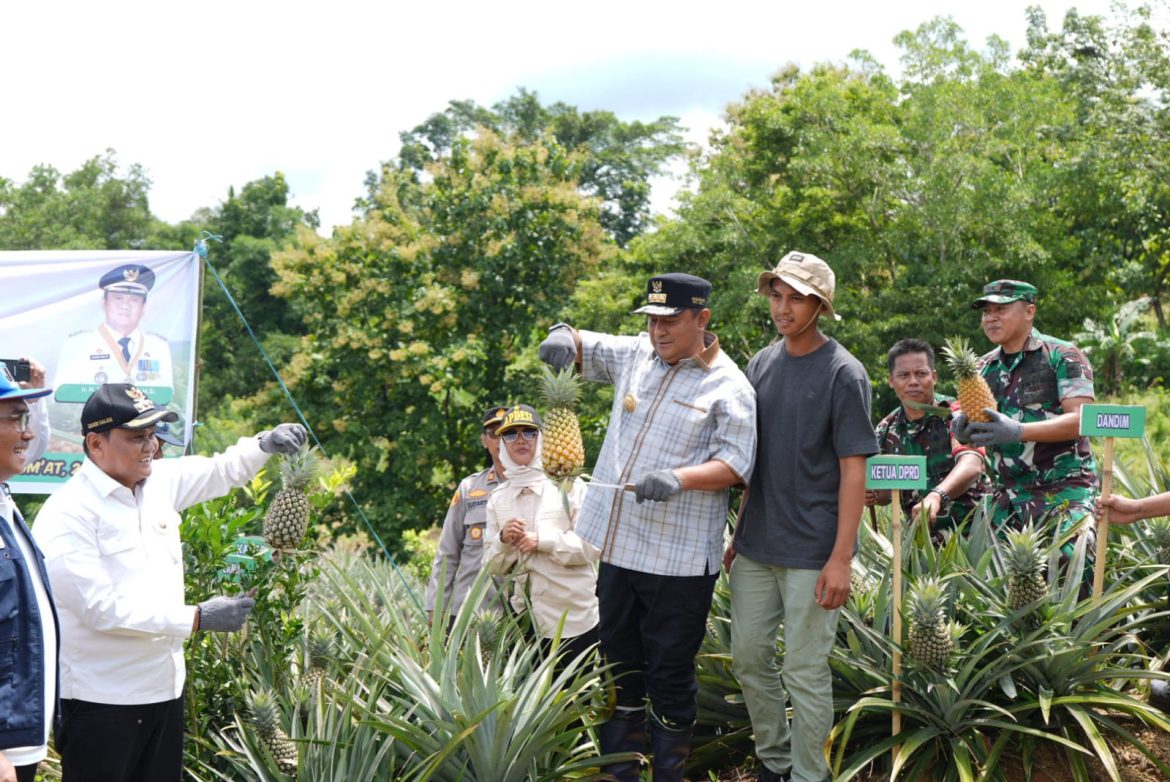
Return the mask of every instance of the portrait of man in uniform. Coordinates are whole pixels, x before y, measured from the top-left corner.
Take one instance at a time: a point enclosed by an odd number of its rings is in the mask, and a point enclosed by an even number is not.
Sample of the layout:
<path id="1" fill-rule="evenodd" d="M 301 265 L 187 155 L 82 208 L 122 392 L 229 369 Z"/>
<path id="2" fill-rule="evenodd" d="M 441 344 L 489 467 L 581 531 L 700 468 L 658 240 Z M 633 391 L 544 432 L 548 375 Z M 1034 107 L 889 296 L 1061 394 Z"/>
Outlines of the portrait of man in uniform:
<path id="1" fill-rule="evenodd" d="M 98 286 L 102 291 L 103 323 L 95 329 L 79 331 L 70 335 L 63 344 L 54 379 L 57 402 L 84 402 L 92 391 L 104 383 L 130 383 L 137 386 L 160 404 L 169 404 L 174 393 L 173 361 L 167 339 L 157 334 L 143 331 L 140 324 L 147 310 L 148 295 L 155 283 L 155 274 L 148 266 L 124 263 L 101 276 Z"/>

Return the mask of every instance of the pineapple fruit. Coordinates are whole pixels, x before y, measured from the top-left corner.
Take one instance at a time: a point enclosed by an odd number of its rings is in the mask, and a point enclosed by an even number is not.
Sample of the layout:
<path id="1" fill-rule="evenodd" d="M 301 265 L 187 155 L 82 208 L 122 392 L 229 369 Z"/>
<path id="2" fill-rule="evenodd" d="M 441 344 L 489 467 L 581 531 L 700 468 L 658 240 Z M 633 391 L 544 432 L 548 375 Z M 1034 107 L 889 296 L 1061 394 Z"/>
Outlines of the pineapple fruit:
<path id="1" fill-rule="evenodd" d="M 316 448 L 305 447 L 292 456 L 282 457 L 280 472 L 282 486 L 269 505 L 263 524 L 263 536 L 270 547 L 278 551 L 291 551 L 301 543 L 308 526 L 310 508 L 307 490 L 317 476 L 319 461 Z"/>
<path id="2" fill-rule="evenodd" d="M 481 609 L 474 616 L 470 625 L 473 632 L 478 638 L 483 664 L 488 666 L 499 643 L 502 630 L 501 624 L 503 620 L 500 615 L 491 610 Z"/>
<path id="3" fill-rule="evenodd" d="M 986 381 L 979 372 L 978 356 L 972 351 L 966 338 L 956 337 L 946 341 L 942 350 L 945 360 L 957 378 L 957 398 L 963 411 L 970 421 L 987 422 L 991 420 L 984 412 L 985 408 L 997 409 L 997 403 Z"/>
<path id="4" fill-rule="evenodd" d="M 1156 548 L 1156 561 L 1163 565 L 1170 565 L 1170 519 L 1162 518 L 1155 518 L 1150 521 L 1147 527 L 1150 540 Z"/>
<path id="5" fill-rule="evenodd" d="M 335 655 L 335 635 L 323 627 L 315 627 L 309 632 L 306 643 L 306 663 L 301 673 L 300 680 L 301 685 L 315 692 L 328 671 L 330 662 Z"/>
<path id="6" fill-rule="evenodd" d="M 908 598 L 908 609 L 910 624 L 908 649 L 911 657 L 921 665 L 941 670 L 946 667 L 954 647 L 954 628 L 945 618 L 945 596 L 938 580 L 930 576 L 918 582 Z"/>
<path id="7" fill-rule="evenodd" d="M 579 421 L 574 410 L 580 394 L 580 383 L 574 368 L 570 366 L 555 374 L 548 368 L 544 366 L 540 392 L 548 414 L 544 416 L 542 455 L 545 472 L 555 480 L 562 480 L 576 476 L 584 468 L 585 456 Z"/>
<path id="8" fill-rule="evenodd" d="M 249 695 L 248 704 L 252 722 L 262 742 L 271 754 L 281 772 L 295 779 L 298 768 L 298 754 L 296 746 L 280 726 L 280 717 L 277 703 L 271 692 L 262 690 Z"/>
<path id="9" fill-rule="evenodd" d="M 1048 595 L 1048 586 L 1043 574 L 1045 562 L 1040 543 L 1039 533 L 1029 525 L 1023 529 L 1008 531 L 1006 535 L 1006 550 L 1003 557 L 1008 578 L 1006 589 L 1009 608 L 1014 612 Z"/>

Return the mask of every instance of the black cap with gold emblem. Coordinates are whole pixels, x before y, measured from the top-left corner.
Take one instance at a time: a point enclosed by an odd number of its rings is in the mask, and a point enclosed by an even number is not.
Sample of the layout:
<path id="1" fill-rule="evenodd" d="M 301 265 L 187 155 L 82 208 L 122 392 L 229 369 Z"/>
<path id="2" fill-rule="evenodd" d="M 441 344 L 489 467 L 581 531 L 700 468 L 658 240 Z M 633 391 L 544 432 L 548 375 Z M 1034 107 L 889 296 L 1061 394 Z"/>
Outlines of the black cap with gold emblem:
<path id="1" fill-rule="evenodd" d="M 701 310 L 707 307 L 712 287 L 710 282 L 697 276 L 683 273 L 670 273 L 652 277 L 647 284 L 646 305 L 634 310 L 634 314 L 644 314 L 652 316 L 669 317 L 677 314 L 685 309 Z"/>
<path id="2" fill-rule="evenodd" d="M 155 273 L 148 267 L 137 264 L 127 264 L 118 267 L 106 273 L 99 282 L 99 288 L 106 291 L 137 294 L 145 297 L 155 282 Z"/>
<path id="3" fill-rule="evenodd" d="M 102 432 L 115 428 L 144 429 L 160 421 L 175 422 L 178 418 L 177 413 L 159 407 L 137 387 L 130 384 L 115 383 L 103 385 L 94 392 L 84 405 L 81 418 L 83 434 Z"/>
<path id="4" fill-rule="evenodd" d="M 502 422 L 509 409 L 507 405 L 494 405 L 486 409 L 483 419 L 483 428 L 487 428 L 491 426 Z"/>

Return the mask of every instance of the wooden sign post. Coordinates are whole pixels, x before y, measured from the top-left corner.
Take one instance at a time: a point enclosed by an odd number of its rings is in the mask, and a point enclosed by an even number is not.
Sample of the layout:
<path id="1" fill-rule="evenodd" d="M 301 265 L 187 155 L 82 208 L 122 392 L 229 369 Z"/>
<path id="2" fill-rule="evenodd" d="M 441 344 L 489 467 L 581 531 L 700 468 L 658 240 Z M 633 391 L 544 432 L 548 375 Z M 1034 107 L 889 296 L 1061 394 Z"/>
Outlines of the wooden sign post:
<path id="1" fill-rule="evenodd" d="M 892 680 L 892 700 L 895 706 L 892 716 L 892 736 L 901 733 L 901 714 L 896 705 L 901 702 L 902 686 L 902 565 L 901 490 L 921 490 L 927 488 L 926 457 L 920 456 L 881 455 L 868 458 L 866 465 L 866 489 L 892 491 L 892 517 L 891 534 L 893 550 L 892 558 L 893 596 L 892 637 L 894 642 Z M 898 746 L 894 746 L 893 754 L 896 761 Z"/>
<path id="2" fill-rule="evenodd" d="M 1115 437 L 1140 438 L 1145 434 L 1146 411 L 1145 407 L 1097 404 L 1087 404 L 1080 407 L 1080 435 L 1088 437 L 1105 437 L 1102 473 L 1101 499 L 1109 498 L 1112 493 L 1113 463 L 1113 441 Z M 1094 598 L 1099 598 L 1103 592 L 1104 574 L 1107 552 L 1109 524 L 1109 509 L 1105 506 L 1097 521 L 1096 554 L 1092 594 Z"/>

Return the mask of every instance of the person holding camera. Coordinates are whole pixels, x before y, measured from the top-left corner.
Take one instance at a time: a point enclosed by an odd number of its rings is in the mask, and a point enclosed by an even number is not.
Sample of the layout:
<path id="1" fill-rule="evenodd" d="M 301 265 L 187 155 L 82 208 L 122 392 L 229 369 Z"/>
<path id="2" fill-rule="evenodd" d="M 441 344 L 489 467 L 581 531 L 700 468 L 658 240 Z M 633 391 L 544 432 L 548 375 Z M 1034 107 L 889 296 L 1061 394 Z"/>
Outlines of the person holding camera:
<path id="1" fill-rule="evenodd" d="M 86 402 L 80 418 L 86 456 L 79 470 L 47 501 L 37 517 L 33 535 L 44 552 L 46 569 L 56 597 L 61 629 L 60 677 L 61 723 L 55 742 L 61 757 L 63 782 L 179 782 L 182 776 L 184 658 L 183 641 L 196 631 L 233 632 L 242 628 L 255 601 L 249 596 L 215 596 L 191 606 L 185 600 L 179 511 L 246 484 L 261 470 L 271 453 L 292 454 L 301 449 L 308 435 L 301 425 L 287 423 L 245 439 L 213 457 L 193 456 L 155 461 L 157 422 L 174 422 L 178 415 L 158 406 L 133 384 L 104 384 Z"/>
<path id="2" fill-rule="evenodd" d="M 33 782 L 38 765 L 47 755 L 48 739 L 57 703 L 57 683 L 58 625 L 43 557 L 10 494 L 7 483 L 0 484 L 0 638 L 6 639 L 6 647 L 0 651 L 0 698 L 0 782 Z M 0 368 L 0 483 L 22 473 L 32 452 L 45 446 L 33 420 L 37 401 L 53 391 L 43 387 L 43 367 L 19 383 L 9 371 L 7 360 Z"/>

